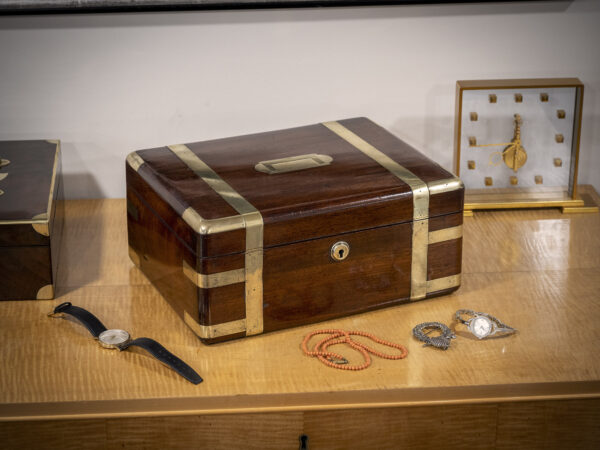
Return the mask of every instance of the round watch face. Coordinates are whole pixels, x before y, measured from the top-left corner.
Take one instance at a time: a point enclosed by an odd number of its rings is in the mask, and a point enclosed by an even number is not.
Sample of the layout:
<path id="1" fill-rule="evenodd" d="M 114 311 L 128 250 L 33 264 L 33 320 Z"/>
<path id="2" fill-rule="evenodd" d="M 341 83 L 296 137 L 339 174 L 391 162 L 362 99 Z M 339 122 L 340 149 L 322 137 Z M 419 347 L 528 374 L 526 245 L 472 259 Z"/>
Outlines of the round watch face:
<path id="1" fill-rule="evenodd" d="M 105 347 L 110 348 L 114 348 L 124 344 L 129 341 L 130 337 L 129 333 L 127 331 L 118 329 L 110 329 L 101 333 L 98 337 L 99 342 Z"/>
<path id="2" fill-rule="evenodd" d="M 477 338 L 481 339 L 487 336 L 491 333 L 492 329 L 492 322 L 488 318 L 484 317 L 478 316 L 471 321 L 469 325 L 470 330 Z"/>

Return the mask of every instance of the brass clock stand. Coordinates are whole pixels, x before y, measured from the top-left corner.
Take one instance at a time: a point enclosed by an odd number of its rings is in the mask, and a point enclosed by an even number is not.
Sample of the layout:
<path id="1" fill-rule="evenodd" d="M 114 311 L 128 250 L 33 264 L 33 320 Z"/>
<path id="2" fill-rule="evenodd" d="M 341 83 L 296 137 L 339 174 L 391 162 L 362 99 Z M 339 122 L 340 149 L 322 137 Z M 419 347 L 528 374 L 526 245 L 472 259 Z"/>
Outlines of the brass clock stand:
<path id="1" fill-rule="evenodd" d="M 472 217 L 475 210 L 521 209 L 530 208 L 560 208 L 562 213 L 596 213 L 600 212 L 600 208 L 593 199 L 592 195 L 587 192 L 578 192 L 575 198 L 569 198 L 566 192 L 562 192 L 564 199 L 557 199 L 557 194 L 561 193 L 557 191 L 556 193 L 549 193 L 548 198 L 527 199 L 513 193 L 512 195 L 501 193 L 497 194 L 496 201 L 490 201 L 490 195 L 486 195 L 484 201 L 476 194 L 465 193 L 464 217 Z M 589 189 L 594 189 L 590 186 L 580 186 Z"/>

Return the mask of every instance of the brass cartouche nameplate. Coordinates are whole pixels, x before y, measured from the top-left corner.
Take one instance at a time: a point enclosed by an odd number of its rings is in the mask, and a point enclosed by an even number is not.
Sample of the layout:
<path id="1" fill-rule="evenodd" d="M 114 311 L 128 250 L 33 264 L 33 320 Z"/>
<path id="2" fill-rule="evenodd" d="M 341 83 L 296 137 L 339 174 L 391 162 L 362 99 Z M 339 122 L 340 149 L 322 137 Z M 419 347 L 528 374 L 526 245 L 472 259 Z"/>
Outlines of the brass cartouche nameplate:
<path id="1" fill-rule="evenodd" d="M 262 161 L 255 165 L 255 170 L 269 174 L 277 174 L 315 168 L 330 165 L 333 159 L 330 155 L 312 154 L 301 155 L 265 161 Z"/>

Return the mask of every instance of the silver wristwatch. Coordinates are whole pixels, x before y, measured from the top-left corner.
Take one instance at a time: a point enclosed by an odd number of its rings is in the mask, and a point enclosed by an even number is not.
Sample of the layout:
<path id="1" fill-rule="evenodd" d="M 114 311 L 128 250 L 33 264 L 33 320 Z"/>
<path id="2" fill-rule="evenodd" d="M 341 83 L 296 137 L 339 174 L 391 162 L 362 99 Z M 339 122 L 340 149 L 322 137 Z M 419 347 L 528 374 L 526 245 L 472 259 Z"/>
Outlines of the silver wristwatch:
<path id="1" fill-rule="evenodd" d="M 479 339 L 483 339 L 498 333 L 504 333 L 504 335 L 512 334 L 517 332 L 517 330 L 505 324 L 495 317 L 485 313 L 477 312 L 467 309 L 461 309 L 455 312 L 455 319 L 468 327 L 469 331 Z M 468 319 L 464 319 L 462 315 L 468 315 L 472 317 Z"/>

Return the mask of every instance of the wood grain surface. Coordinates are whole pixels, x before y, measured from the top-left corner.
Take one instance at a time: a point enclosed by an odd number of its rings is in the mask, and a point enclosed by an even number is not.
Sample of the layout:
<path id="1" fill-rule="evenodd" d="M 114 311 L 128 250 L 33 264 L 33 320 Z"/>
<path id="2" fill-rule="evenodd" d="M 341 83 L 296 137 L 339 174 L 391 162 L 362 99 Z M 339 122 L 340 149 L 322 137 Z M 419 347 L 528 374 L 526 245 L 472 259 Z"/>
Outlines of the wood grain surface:
<path id="1" fill-rule="evenodd" d="M 600 399 L 489 403 L 473 405 L 451 405 L 404 407 L 245 414 L 195 415 L 168 417 L 137 417 L 71 420 L 45 420 L 33 422 L 0 422 L 0 448 L 21 449 L 163 449 L 299 449 L 300 437 L 305 437 L 309 450 L 383 449 L 429 449 L 438 447 L 480 449 L 597 449 L 600 444 Z"/>
<path id="2" fill-rule="evenodd" d="M 61 420 L 86 419 L 95 428 L 94 419 L 183 416 L 198 422 L 198 415 L 216 417 L 222 414 L 245 414 L 256 413 L 330 411 L 398 407 L 430 407 L 431 412 L 441 405 L 464 405 L 475 414 L 488 414 L 484 404 L 517 405 L 498 410 L 518 424 L 519 404 L 545 405 L 549 401 L 595 402 L 600 395 L 599 327 L 600 313 L 600 216 L 596 214 L 561 214 L 558 210 L 479 212 L 464 221 L 463 285 L 451 295 L 322 323 L 209 346 L 202 345 L 128 258 L 125 200 L 68 201 L 56 300 L 48 301 L 0 302 L 0 422 Z M 308 332 L 321 328 L 339 328 L 370 331 L 382 338 L 401 343 L 410 350 L 406 360 L 392 361 L 375 358 L 370 369 L 358 372 L 336 371 L 302 354 L 299 343 Z M 206 381 L 195 387 L 141 351 L 117 352 L 100 348 L 81 325 L 69 320 L 47 318 L 46 313 L 65 300 L 93 311 L 107 326 L 126 329 L 135 337 L 147 336 L 156 339 L 195 368 Z M 515 336 L 479 341 L 451 320 L 455 311 L 461 307 L 491 313 L 520 331 Z M 458 336 L 447 352 L 424 347 L 410 335 L 416 323 L 435 320 L 452 325 Z M 548 417 L 559 417 L 562 409 L 547 407 L 533 423 L 551 440 L 554 432 L 547 428 Z M 0 427 L 0 436 L 15 432 L 16 423 Z M 350 359 L 356 362 L 356 355 L 339 348 Z M 509 433 L 524 433 L 517 428 Z"/>

